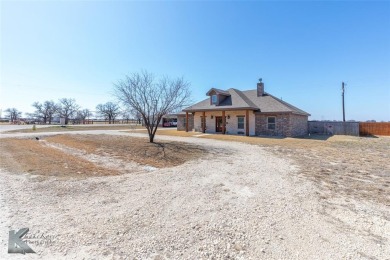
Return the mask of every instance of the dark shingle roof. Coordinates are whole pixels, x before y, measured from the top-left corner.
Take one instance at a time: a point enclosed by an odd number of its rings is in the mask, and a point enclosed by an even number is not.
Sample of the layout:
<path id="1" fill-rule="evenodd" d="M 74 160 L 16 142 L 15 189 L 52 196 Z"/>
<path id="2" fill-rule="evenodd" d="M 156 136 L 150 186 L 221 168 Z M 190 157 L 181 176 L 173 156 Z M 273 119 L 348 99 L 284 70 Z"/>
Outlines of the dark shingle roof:
<path id="1" fill-rule="evenodd" d="M 265 113 L 274 112 L 289 112 L 297 114 L 305 115 L 309 116 L 310 114 L 290 104 L 271 95 L 266 92 L 263 96 L 257 97 L 257 90 L 252 90 L 242 91 L 235 89 L 231 88 L 224 92 L 229 94 L 218 106 L 210 104 L 210 99 L 208 98 L 189 107 L 188 107 L 182 111 L 189 112 L 201 111 L 218 110 L 226 110 L 249 109 Z"/>

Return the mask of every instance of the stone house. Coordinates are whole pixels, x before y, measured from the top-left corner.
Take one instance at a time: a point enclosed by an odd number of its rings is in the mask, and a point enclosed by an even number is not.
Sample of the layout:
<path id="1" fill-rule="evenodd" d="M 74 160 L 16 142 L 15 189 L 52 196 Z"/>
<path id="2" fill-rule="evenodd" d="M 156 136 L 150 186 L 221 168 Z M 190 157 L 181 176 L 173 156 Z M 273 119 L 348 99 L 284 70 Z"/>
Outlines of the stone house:
<path id="1" fill-rule="evenodd" d="M 260 81 L 257 85 L 257 89 L 252 90 L 242 91 L 233 88 L 226 90 L 211 88 L 206 94 L 208 98 L 184 109 L 183 112 L 177 115 L 177 131 L 193 131 L 207 133 L 236 134 L 249 136 L 250 135 L 257 135 L 278 136 L 293 137 L 305 135 L 308 131 L 308 113 L 284 101 L 264 92 L 264 83 Z"/>

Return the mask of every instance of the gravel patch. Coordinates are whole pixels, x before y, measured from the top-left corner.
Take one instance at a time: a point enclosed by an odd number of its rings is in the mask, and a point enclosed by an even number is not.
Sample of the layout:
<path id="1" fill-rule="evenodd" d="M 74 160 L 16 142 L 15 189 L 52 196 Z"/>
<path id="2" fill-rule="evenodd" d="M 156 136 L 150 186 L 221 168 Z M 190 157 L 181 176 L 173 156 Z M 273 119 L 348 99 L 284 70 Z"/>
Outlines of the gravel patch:
<path id="1" fill-rule="evenodd" d="M 388 206 L 349 199 L 348 204 L 339 197 L 324 201 L 319 196 L 318 188 L 311 182 L 298 177 L 299 167 L 295 165 L 294 160 L 278 157 L 260 146 L 206 139 L 159 136 L 158 139 L 167 141 L 172 140 L 193 143 L 209 149 L 224 151 L 218 154 L 212 153 L 205 158 L 189 161 L 179 166 L 146 171 L 140 174 L 127 174 L 116 176 L 107 176 L 78 180 L 74 179 L 60 180 L 53 177 L 42 178 L 22 173 L 18 175 L 0 171 L 0 204 L 1 208 L 0 223 L 2 229 L 0 259 L 26 259 L 23 255 L 6 255 L 8 230 L 29 227 L 31 234 L 44 234 L 43 244 L 30 245 L 38 254 L 28 255 L 30 259 L 226 259 L 386 259 L 390 254 L 390 222 Z M 324 203 L 347 206 L 324 207 Z M 116 131 L 110 134 L 124 134 Z"/>

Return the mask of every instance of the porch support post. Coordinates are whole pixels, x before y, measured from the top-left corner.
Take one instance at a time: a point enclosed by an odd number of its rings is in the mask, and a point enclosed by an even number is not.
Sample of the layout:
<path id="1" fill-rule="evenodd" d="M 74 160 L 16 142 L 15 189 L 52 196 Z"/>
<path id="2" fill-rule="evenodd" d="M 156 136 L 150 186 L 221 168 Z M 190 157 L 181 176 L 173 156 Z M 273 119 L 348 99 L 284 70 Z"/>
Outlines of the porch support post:
<path id="1" fill-rule="evenodd" d="M 205 111 L 203 111 L 203 116 L 202 121 L 203 119 L 203 125 L 202 132 L 205 133 L 206 125 Z"/>
<path id="2" fill-rule="evenodd" d="M 189 117 L 188 112 L 186 112 L 186 132 L 188 132 L 189 126 L 189 119 L 188 121 Z"/>
<path id="3" fill-rule="evenodd" d="M 225 134 L 226 130 L 226 124 L 225 111 L 222 111 L 222 134 Z"/>
<path id="4" fill-rule="evenodd" d="M 249 110 L 246 110 L 246 115 L 245 119 L 246 127 L 246 136 L 249 136 Z"/>

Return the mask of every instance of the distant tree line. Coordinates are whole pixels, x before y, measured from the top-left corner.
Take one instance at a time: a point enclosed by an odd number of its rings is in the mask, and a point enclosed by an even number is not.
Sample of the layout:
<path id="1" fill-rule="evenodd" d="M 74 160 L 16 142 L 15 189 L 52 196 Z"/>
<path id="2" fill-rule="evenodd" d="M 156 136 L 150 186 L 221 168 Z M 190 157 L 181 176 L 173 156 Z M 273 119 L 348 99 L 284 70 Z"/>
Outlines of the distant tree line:
<path id="1" fill-rule="evenodd" d="M 10 121 L 13 122 L 17 120 L 21 117 L 22 112 L 21 112 L 15 108 L 9 108 L 5 110 L 6 114 L 6 117 L 9 118 Z"/>
<path id="2" fill-rule="evenodd" d="M 118 115 L 128 120 L 132 117 L 139 122 L 142 120 L 149 134 L 149 142 L 154 142 L 154 138 L 158 127 L 163 117 L 170 113 L 176 113 L 189 104 L 191 92 L 189 91 L 190 83 L 182 78 L 170 78 L 166 76 L 158 79 L 151 73 L 144 71 L 140 71 L 126 76 L 114 85 L 114 95 L 119 103 L 123 105 L 122 109 L 117 103 L 111 102 L 96 105 L 96 116 L 100 116 L 110 123 L 114 123 Z M 44 101 L 43 103 L 35 102 L 32 105 L 35 109 L 34 113 L 28 115 L 32 118 L 35 118 L 45 124 L 52 124 L 53 118 L 58 117 L 63 118 L 66 125 L 71 121 L 74 123 L 79 123 L 83 122 L 92 116 L 92 112 L 87 109 L 83 109 L 76 103 L 75 99 L 69 98 L 62 98 L 56 104 L 53 100 Z M 17 121 L 21 114 L 16 108 L 11 108 L 6 110 L 8 116 L 12 122 Z"/>
<path id="3" fill-rule="evenodd" d="M 61 98 L 57 103 L 52 100 L 47 100 L 43 102 L 35 102 L 31 105 L 34 109 L 34 113 L 26 113 L 26 120 L 33 122 L 38 122 L 41 124 L 52 124 L 55 118 L 63 118 L 65 124 L 73 123 L 74 124 L 82 124 L 94 117 L 103 119 L 109 122 L 110 124 L 115 122 L 119 117 L 128 122 L 135 119 L 137 122 L 141 122 L 141 117 L 138 112 L 133 112 L 133 110 L 121 108 L 119 105 L 113 102 L 109 102 L 102 104 L 97 104 L 95 113 L 94 113 L 88 109 L 84 109 L 79 106 L 74 98 Z M 4 110 L 6 119 L 13 123 L 19 122 L 22 117 L 22 112 L 15 108 L 9 108 Z"/>

